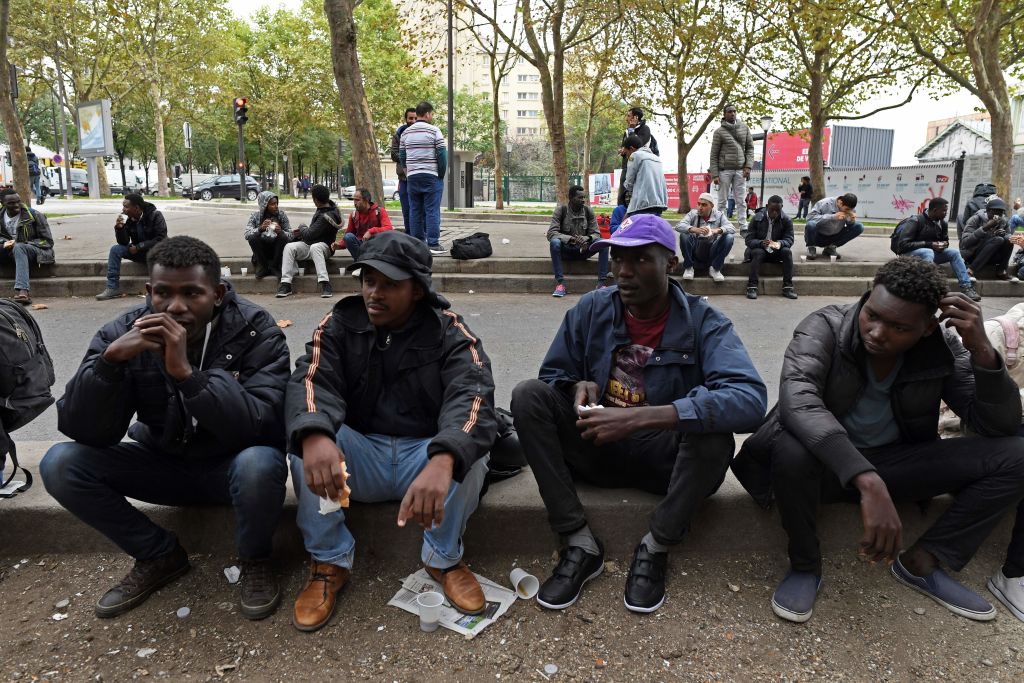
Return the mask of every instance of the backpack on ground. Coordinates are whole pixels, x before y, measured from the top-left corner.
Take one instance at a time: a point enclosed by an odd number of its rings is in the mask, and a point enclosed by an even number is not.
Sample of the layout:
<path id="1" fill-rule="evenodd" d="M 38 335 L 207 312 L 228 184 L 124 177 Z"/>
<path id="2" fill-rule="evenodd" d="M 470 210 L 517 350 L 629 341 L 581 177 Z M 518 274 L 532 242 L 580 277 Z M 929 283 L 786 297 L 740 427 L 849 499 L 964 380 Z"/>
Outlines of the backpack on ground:
<path id="1" fill-rule="evenodd" d="M 900 221 L 895 227 L 890 236 L 890 249 L 894 254 L 899 255 L 899 243 L 902 231 L 909 221 L 913 221 L 917 219 L 917 215 L 908 217 Z"/>
<path id="2" fill-rule="evenodd" d="M 485 258 L 491 256 L 493 252 L 488 233 L 479 232 L 469 236 L 453 240 L 452 246 L 450 250 L 450 254 L 452 258 L 463 260 Z"/>
<path id="3" fill-rule="evenodd" d="M 0 299 L 0 481 L 0 496 L 9 497 L 32 487 L 32 474 L 18 463 L 15 444 L 9 433 L 29 423 L 55 402 L 50 390 L 55 380 L 53 363 L 43 341 L 40 329 L 32 316 L 20 305 L 8 299 Z M 8 453 L 14 466 L 8 478 L 2 475 Z M 13 481 L 19 470 L 24 474 L 24 482 Z"/>

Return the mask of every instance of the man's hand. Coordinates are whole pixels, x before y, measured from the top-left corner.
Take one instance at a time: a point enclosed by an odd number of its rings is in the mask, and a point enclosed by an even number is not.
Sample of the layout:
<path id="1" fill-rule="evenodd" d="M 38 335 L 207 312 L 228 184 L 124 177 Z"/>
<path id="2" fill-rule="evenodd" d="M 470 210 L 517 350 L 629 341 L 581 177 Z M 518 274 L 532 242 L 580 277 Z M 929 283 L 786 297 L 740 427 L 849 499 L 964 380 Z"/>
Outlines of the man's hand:
<path id="1" fill-rule="evenodd" d="M 781 243 L 776 241 L 772 241 L 774 242 L 770 242 L 770 246 L 774 249 L 776 250 L 780 250 L 781 248 Z"/>
<path id="2" fill-rule="evenodd" d="M 575 384 L 573 404 L 574 408 L 585 405 L 589 405 L 598 403 L 599 396 L 598 395 L 600 389 L 597 384 L 591 381 L 580 381 Z"/>
<path id="3" fill-rule="evenodd" d="M 260 229 L 267 229 L 273 221 L 271 219 L 267 218 L 262 221 L 260 225 Z"/>
<path id="4" fill-rule="evenodd" d="M 980 367 L 993 370 L 999 367 L 998 355 L 985 333 L 983 316 L 981 307 L 960 292 L 949 292 L 939 303 L 940 311 L 939 322 L 948 328 L 954 328 L 959 334 L 962 344 L 971 354 L 973 363 Z"/>
<path id="5" fill-rule="evenodd" d="M 337 500 L 345 486 L 341 465 L 345 457 L 333 438 L 321 431 L 307 436 L 302 440 L 303 467 L 306 486 L 317 496 Z"/>
<path id="6" fill-rule="evenodd" d="M 137 246 L 133 244 L 128 246 L 128 250 L 131 255 L 135 255 L 137 254 L 139 250 Z"/>
<path id="7" fill-rule="evenodd" d="M 423 529 L 428 530 L 441 525 L 444 517 L 444 505 L 451 483 L 455 459 L 452 454 L 443 452 L 432 455 L 424 468 L 408 488 L 400 506 L 397 521 L 398 527 L 405 527 L 407 520 L 414 519 Z"/>
<path id="8" fill-rule="evenodd" d="M 859 544 L 858 554 L 863 559 L 873 562 L 883 560 L 894 561 L 902 548 L 902 525 L 898 514 L 889 495 L 886 485 L 876 472 L 870 471 L 858 475 L 853 482 L 861 494 L 860 507 L 864 532 Z"/>
<path id="9" fill-rule="evenodd" d="M 166 313 L 157 313 L 144 316 L 136 321 L 134 325 L 146 338 L 155 340 L 162 345 L 165 369 L 172 378 L 180 382 L 191 376 L 192 372 L 192 367 L 187 357 L 187 330 Z"/>
<path id="10" fill-rule="evenodd" d="M 142 334 L 138 328 L 132 328 L 109 345 L 102 355 L 105 360 L 111 363 L 123 363 L 145 352 L 159 352 L 163 349 L 160 341 L 148 337 Z"/>
<path id="11" fill-rule="evenodd" d="M 1016 235 L 1012 235 L 1009 237 L 1009 241 L 1016 246 L 1024 248 L 1024 235 L 1018 234 Z"/>
<path id="12" fill-rule="evenodd" d="M 8 250 L 12 249 L 15 244 L 15 240 L 6 240 L 3 245 L 3 248 Z"/>
<path id="13" fill-rule="evenodd" d="M 933 242 L 931 246 L 933 250 L 937 251 L 941 251 L 945 250 L 948 246 L 948 242 L 944 242 L 940 241 L 941 242 Z"/>
<path id="14" fill-rule="evenodd" d="M 581 436 L 585 439 L 593 441 L 598 446 L 624 440 L 640 428 L 632 417 L 637 408 L 603 408 L 605 409 L 585 411 L 578 419 L 576 425 L 581 431 Z"/>
<path id="15" fill-rule="evenodd" d="M 125 223 L 123 215 L 119 215 L 115 222 L 115 229 L 123 229 Z"/>
<path id="16" fill-rule="evenodd" d="M 716 175 L 711 177 L 711 184 L 719 184 L 719 177 L 720 176 Z"/>
<path id="17" fill-rule="evenodd" d="M 748 167 L 744 167 L 742 173 L 744 179 L 749 179 L 751 174 L 751 168 Z"/>

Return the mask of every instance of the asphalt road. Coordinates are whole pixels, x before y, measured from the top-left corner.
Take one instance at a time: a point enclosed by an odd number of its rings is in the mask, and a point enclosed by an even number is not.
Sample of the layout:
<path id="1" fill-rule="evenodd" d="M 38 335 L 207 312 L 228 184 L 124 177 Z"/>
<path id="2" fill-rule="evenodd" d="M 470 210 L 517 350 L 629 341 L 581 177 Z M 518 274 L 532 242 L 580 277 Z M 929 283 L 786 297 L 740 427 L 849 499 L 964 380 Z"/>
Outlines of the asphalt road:
<path id="1" fill-rule="evenodd" d="M 469 326 L 480 339 L 491 360 L 496 383 L 496 399 L 499 406 L 507 406 L 514 386 L 520 381 L 534 377 L 565 312 L 579 299 L 575 295 L 558 300 L 545 295 L 514 295 L 447 293 L 455 311 L 464 316 Z M 796 301 L 767 296 L 752 302 L 742 297 L 724 296 L 714 298 L 713 303 L 731 318 L 769 389 L 769 402 L 774 403 L 783 353 L 795 325 L 809 313 L 821 307 L 847 301 L 838 298 L 805 296 Z M 97 302 L 91 299 L 38 299 L 49 307 L 45 310 L 34 311 L 55 364 L 56 376 L 54 395 L 60 397 L 65 385 L 77 368 L 92 336 L 106 322 L 144 299 Z M 315 296 L 299 295 L 282 301 L 265 295 L 251 298 L 269 310 L 278 320 L 289 319 L 295 324 L 285 329 L 293 363 L 302 354 L 314 328 L 332 304 Z M 56 409 L 52 407 L 34 421 L 14 434 L 19 441 L 59 440 L 63 438 L 56 429 Z M 1011 299 L 988 298 L 983 303 L 986 318 L 998 315 L 1018 302 Z"/>

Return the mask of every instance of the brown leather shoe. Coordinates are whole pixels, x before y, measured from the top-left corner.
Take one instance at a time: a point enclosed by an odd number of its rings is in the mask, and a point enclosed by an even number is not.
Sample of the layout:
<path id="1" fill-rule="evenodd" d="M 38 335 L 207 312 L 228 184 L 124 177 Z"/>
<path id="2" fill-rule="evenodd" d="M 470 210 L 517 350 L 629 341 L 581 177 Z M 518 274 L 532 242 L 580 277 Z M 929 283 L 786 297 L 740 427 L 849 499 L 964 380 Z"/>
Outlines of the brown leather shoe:
<path id="1" fill-rule="evenodd" d="M 473 615 L 482 613 L 486 606 L 486 601 L 482 590 L 475 576 L 461 560 L 458 564 L 446 569 L 426 568 L 431 577 L 441 585 L 445 596 L 451 604 L 464 614 Z"/>
<path id="2" fill-rule="evenodd" d="M 338 594 L 347 583 L 350 576 L 350 570 L 334 565 L 311 560 L 310 576 L 305 586 L 296 599 L 293 616 L 293 625 L 300 631 L 311 632 L 322 628 L 331 618 L 335 609 Z"/>

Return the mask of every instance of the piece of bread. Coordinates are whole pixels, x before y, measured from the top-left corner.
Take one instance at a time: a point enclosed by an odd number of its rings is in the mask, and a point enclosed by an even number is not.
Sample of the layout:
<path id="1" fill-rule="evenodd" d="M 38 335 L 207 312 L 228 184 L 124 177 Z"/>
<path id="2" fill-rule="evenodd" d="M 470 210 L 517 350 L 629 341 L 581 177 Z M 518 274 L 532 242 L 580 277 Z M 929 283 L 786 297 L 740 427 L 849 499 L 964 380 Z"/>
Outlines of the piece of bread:
<path id="1" fill-rule="evenodd" d="M 351 490 L 347 484 L 349 476 L 346 463 L 343 459 L 341 462 L 341 470 L 344 484 L 337 501 L 342 508 L 348 508 L 350 504 L 350 498 Z"/>

